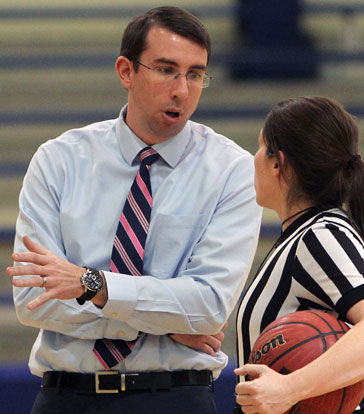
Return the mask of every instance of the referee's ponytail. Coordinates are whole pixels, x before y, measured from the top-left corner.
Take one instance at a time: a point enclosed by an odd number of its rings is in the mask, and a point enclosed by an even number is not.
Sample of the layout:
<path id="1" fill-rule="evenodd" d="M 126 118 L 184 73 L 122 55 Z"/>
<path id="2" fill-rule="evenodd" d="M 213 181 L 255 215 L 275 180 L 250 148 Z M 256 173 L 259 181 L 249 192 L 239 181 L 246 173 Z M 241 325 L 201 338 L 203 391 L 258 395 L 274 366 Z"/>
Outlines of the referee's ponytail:
<path id="1" fill-rule="evenodd" d="M 283 151 L 285 159 L 291 166 L 294 172 L 294 180 L 290 188 L 287 202 L 292 203 L 302 200 L 309 201 L 314 205 L 320 208 L 330 208 L 337 207 L 345 210 L 364 238 L 364 163 L 359 153 L 359 132 L 358 127 L 353 116 L 349 114 L 339 102 L 323 97 L 299 97 L 286 100 L 274 106 L 268 115 L 263 128 L 263 138 L 267 147 L 268 154 L 276 157 L 279 164 L 280 160 L 278 151 Z"/>
<path id="2" fill-rule="evenodd" d="M 364 164 L 359 154 L 356 154 L 349 160 L 347 168 L 349 169 L 349 181 L 348 185 L 349 189 L 346 204 L 346 209 L 349 216 L 355 223 L 360 231 L 363 238 L 364 236 Z"/>

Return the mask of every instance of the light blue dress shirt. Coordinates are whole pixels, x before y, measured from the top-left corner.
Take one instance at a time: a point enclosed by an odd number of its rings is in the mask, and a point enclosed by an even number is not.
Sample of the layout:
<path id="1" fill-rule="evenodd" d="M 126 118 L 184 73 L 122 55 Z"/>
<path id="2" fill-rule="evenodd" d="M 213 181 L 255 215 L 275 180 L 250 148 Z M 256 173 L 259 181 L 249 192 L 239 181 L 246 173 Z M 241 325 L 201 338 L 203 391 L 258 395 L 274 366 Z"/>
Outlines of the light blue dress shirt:
<path id="1" fill-rule="evenodd" d="M 95 339 L 104 338 L 131 340 L 141 333 L 132 353 L 115 367 L 121 372 L 131 372 L 194 369 L 211 369 L 215 378 L 227 363 L 227 356 L 221 351 L 214 357 L 182 345 L 172 340 L 166 333 L 211 334 L 218 332 L 233 310 L 247 277 L 256 248 L 262 212 L 255 202 L 253 157 L 233 142 L 203 125 L 190 121 L 177 136 L 154 146 L 160 157 L 151 170 L 153 205 L 150 226 L 145 248 L 144 277 L 138 277 L 108 272 L 114 237 L 124 203 L 139 166 L 138 152 L 146 146 L 125 124 L 123 114 L 125 107 L 118 118 L 71 130 L 41 146 L 30 163 L 20 195 L 15 251 L 25 251 L 21 236 L 28 235 L 35 241 L 74 264 L 105 270 L 109 299 L 103 310 L 88 302 L 81 307 L 76 300 L 52 300 L 34 311 L 27 310 L 26 304 L 45 291 L 40 288 L 14 288 L 14 300 L 18 317 L 23 324 L 41 329 L 32 349 L 29 364 L 32 372 L 40 376 L 47 370 L 63 370 L 73 372 L 94 372 L 104 369 L 92 351 Z"/>

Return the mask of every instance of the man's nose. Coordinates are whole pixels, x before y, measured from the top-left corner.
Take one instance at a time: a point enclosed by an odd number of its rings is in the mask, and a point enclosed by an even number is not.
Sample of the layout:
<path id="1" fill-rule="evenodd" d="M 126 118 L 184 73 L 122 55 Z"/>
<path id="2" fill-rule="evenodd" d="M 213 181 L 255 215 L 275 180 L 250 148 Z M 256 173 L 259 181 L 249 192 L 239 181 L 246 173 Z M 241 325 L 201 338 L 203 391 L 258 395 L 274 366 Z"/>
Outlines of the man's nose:
<path id="1" fill-rule="evenodd" d="M 178 74 L 178 76 L 173 79 L 173 83 L 172 92 L 173 97 L 176 97 L 181 100 L 185 99 L 189 94 L 189 87 L 187 79 L 185 74 Z"/>

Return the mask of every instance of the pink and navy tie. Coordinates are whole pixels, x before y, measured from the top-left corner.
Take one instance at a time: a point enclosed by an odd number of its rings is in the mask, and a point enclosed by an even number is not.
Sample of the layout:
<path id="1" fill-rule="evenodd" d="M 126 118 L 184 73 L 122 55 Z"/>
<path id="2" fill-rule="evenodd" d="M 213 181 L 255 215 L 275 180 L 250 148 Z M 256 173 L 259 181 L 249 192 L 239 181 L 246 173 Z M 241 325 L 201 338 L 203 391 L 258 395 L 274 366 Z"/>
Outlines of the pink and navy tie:
<path id="1" fill-rule="evenodd" d="M 144 250 L 150 219 L 152 204 L 152 194 L 150 180 L 150 170 L 152 163 L 158 159 L 159 155 L 152 147 L 146 147 L 139 154 L 141 162 L 139 170 L 130 190 L 121 215 L 114 241 L 111 260 L 110 268 L 112 272 L 139 276 L 143 275 L 143 266 Z M 106 370 L 108 370 L 129 355 L 134 346 L 135 341 L 112 340 L 104 338 L 96 340 L 93 351 Z"/>

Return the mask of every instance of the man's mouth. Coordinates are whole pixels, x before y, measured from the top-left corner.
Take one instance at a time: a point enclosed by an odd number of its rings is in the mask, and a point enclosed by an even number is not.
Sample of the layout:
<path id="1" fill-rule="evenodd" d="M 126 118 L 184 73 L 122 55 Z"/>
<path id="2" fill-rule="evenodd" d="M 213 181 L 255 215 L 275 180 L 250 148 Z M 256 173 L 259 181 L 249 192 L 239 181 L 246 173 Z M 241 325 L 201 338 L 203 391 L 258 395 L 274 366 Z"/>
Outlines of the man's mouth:
<path id="1" fill-rule="evenodd" d="M 173 118 L 178 118 L 180 114 L 178 113 L 180 112 L 169 111 L 164 112 L 169 116 Z"/>

